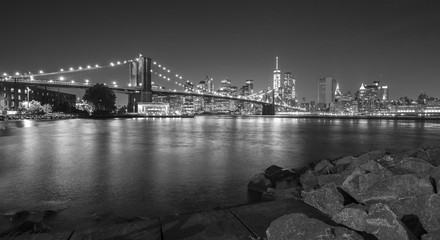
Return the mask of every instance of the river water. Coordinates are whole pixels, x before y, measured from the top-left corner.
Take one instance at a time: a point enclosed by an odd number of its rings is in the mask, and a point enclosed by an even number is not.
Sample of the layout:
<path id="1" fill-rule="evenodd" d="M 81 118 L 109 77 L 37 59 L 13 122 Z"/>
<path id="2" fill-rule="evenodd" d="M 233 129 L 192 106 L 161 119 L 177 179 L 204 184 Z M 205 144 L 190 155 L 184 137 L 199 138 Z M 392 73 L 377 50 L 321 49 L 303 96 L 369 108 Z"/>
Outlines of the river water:
<path id="1" fill-rule="evenodd" d="M 65 214 L 71 219 L 78 219 L 93 212 L 107 212 L 120 216 L 135 216 L 139 215 L 153 217 L 230 205 L 248 203 L 247 185 L 249 178 L 273 164 L 291 168 L 301 168 L 311 162 L 348 155 L 358 155 L 369 150 L 380 148 L 391 150 L 408 149 L 431 145 L 440 145 L 440 123 L 419 121 L 314 119 L 258 117 L 196 117 L 180 119 L 123 119 L 101 120 L 79 119 L 52 121 L 38 121 L 0 122 L 0 213 L 12 209 L 52 209 L 68 207 Z"/>

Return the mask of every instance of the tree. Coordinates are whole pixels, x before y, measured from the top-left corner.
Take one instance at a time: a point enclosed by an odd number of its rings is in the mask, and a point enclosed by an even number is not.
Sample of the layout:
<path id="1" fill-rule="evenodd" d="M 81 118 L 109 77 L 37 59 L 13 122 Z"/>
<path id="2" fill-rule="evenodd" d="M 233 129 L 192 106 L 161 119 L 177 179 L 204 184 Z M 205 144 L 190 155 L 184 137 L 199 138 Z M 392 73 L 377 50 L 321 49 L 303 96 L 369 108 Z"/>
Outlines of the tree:
<path id="1" fill-rule="evenodd" d="M 116 96 L 114 92 L 107 86 L 103 84 L 97 84 L 87 89 L 83 97 L 83 100 L 92 106 L 92 112 L 96 112 L 94 111 L 105 113 L 110 113 L 116 110 L 115 102 L 116 100 Z"/>
<path id="2" fill-rule="evenodd" d="M 29 102 L 22 102 L 19 107 L 19 112 L 30 115 L 42 115 L 46 113 L 50 113 L 52 111 L 51 106 L 47 104 L 43 106 L 42 107 L 41 103 L 38 101 L 33 100 Z"/>

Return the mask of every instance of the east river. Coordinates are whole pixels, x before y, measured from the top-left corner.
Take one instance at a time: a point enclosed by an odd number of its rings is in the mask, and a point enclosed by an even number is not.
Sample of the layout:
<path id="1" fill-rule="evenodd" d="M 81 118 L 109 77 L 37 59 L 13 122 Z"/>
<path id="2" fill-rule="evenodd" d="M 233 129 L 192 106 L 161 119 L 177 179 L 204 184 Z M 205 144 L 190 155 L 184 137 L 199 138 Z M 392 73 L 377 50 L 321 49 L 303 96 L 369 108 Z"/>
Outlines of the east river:
<path id="1" fill-rule="evenodd" d="M 68 207 L 64 214 L 68 220 L 80 219 L 95 212 L 120 216 L 142 216 L 153 217 L 244 203 L 248 203 L 247 185 L 249 178 L 272 164 L 292 168 L 301 168 L 314 161 L 348 155 L 358 155 L 371 149 L 384 148 L 388 150 L 413 149 L 421 146 L 440 145 L 440 123 L 419 121 L 315 119 L 256 117 L 217 117 L 213 116 L 178 119 L 123 119 L 101 120 L 79 119 L 52 121 L 36 121 L 0 122 L 0 213 L 13 209 L 56 209 Z"/>

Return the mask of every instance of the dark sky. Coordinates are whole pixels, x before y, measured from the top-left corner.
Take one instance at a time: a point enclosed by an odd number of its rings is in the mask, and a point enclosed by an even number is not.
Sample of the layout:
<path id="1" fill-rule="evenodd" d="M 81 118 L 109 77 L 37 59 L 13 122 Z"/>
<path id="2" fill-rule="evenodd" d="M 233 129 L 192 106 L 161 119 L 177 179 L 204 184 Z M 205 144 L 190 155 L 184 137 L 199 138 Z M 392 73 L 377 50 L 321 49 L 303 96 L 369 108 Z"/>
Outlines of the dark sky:
<path id="1" fill-rule="evenodd" d="M 165 64 L 189 79 L 198 82 L 208 75 L 214 78 L 217 87 L 222 78 L 228 77 L 234 85 L 241 86 L 246 79 L 254 79 L 257 91 L 272 85 L 272 74 L 275 63 L 275 56 L 279 56 L 281 72 L 292 71 L 297 81 L 297 91 L 300 98 L 305 97 L 307 101 L 317 100 L 317 79 L 328 76 L 336 77 L 342 91 L 356 91 L 362 83 L 369 83 L 380 78 L 382 83 L 389 86 L 391 98 L 406 96 L 414 98 L 423 90 L 429 95 L 440 97 L 440 5 L 439 1 L 410 0 L 345 0 L 263 1 L 255 0 L 215 1 L 211 0 L 147 1 L 108 0 L 94 1 L 43 1 L 1 0 L 0 5 L 0 73 L 20 71 L 56 70 L 63 67 L 100 63 L 104 64 L 117 60 L 132 59 L 140 53 Z"/>

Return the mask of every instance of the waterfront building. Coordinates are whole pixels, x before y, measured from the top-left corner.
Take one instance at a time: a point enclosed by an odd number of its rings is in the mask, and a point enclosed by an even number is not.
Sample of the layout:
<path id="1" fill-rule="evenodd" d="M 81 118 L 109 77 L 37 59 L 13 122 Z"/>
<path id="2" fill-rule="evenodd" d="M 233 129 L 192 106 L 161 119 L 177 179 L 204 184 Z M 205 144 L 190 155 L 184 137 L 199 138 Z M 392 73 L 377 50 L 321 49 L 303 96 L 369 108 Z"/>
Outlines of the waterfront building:
<path id="1" fill-rule="evenodd" d="M 322 103 L 327 105 L 335 101 L 335 96 L 336 84 L 337 86 L 336 80 L 332 77 L 324 77 L 326 78 L 319 79 L 318 82 L 318 103 Z"/>
<path id="2" fill-rule="evenodd" d="M 152 102 L 138 102 L 138 113 L 148 115 L 169 115 L 170 111 L 169 110 L 169 105 L 168 103 Z"/>
<path id="3" fill-rule="evenodd" d="M 38 87 L 26 87 L 26 86 L 13 83 L 2 83 L 0 86 L 0 110 L 18 110 L 20 102 L 30 101 L 34 100 L 39 102 L 43 105 L 47 104 L 51 105 L 54 111 L 67 111 L 76 106 L 76 95 L 57 91 L 47 90 L 46 88 Z"/>
<path id="4" fill-rule="evenodd" d="M 359 111 L 364 112 L 373 112 L 388 108 L 389 100 L 389 91 L 388 86 L 381 86 L 379 81 L 374 81 L 372 85 L 365 85 L 362 83 L 360 88 L 357 94 L 357 99 L 359 107 Z"/>
<path id="5" fill-rule="evenodd" d="M 276 96 L 280 96 L 281 88 L 281 77 L 280 70 L 278 68 L 278 57 L 276 57 L 276 67 L 273 73 L 273 87 Z"/>

